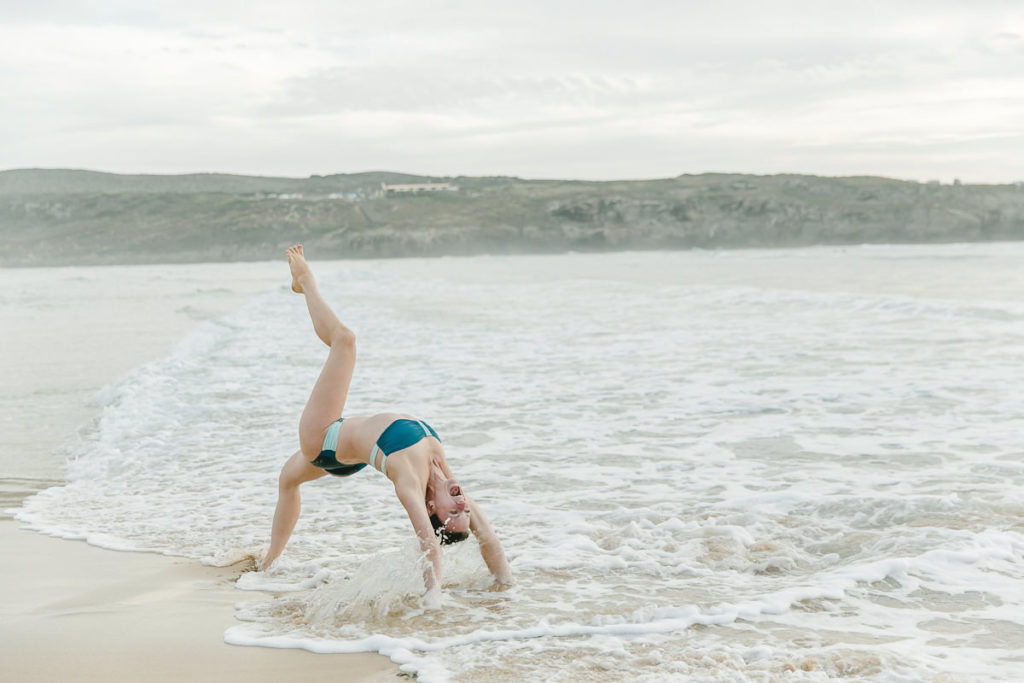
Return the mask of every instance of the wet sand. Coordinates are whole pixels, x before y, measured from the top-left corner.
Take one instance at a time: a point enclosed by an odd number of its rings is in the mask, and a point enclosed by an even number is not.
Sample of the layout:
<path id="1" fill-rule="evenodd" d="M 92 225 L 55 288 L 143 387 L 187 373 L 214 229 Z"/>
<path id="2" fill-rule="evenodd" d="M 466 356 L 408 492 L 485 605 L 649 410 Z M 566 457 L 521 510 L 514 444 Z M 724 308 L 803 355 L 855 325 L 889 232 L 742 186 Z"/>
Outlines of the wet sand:
<path id="1" fill-rule="evenodd" d="M 320 681 L 394 681 L 398 667 L 380 655 L 319 655 L 303 651 L 229 646 L 222 641 L 223 630 L 235 623 L 233 605 L 248 598 L 232 586 L 242 568 L 209 568 L 185 559 L 140 553 L 123 553 L 96 548 L 85 543 L 52 538 L 18 528 L 18 522 L 0 520 L 0 545 L 4 550 L 0 578 L 0 680 L 44 682 L 212 681 L 247 683 L 287 680 Z"/>

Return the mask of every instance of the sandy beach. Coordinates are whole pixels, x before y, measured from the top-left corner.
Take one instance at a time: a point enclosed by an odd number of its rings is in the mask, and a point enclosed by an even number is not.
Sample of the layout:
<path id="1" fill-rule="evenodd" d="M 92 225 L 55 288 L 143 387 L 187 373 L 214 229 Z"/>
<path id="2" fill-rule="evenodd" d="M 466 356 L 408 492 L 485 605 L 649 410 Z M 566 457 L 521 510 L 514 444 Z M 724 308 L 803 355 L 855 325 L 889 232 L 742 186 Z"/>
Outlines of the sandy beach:
<path id="1" fill-rule="evenodd" d="M 285 678 L 312 681 L 369 681 L 393 679 L 398 667 L 380 655 L 319 655 L 302 651 L 230 646 L 223 642 L 223 630 L 235 624 L 234 605 L 250 598 L 232 586 L 242 567 L 212 568 L 187 559 L 142 553 L 118 552 L 31 532 L 5 514 L 0 526 L 4 561 L 0 565 L 0 679 L 6 683 L 62 681 L 277 681 Z M 116 270 L 117 288 L 85 267 L 0 272 L 8 296 L 0 307 L 4 331 L 3 394 L 5 436 L 0 439 L 4 508 L 17 507 L 26 495 L 61 482 L 64 457 L 60 450 L 99 409 L 89 403 L 91 395 L 140 364 L 162 357 L 171 345 L 200 323 L 232 310 L 252 295 L 275 285 L 274 275 L 284 276 L 280 264 L 239 264 L 227 266 L 126 267 Z"/>
<path id="2" fill-rule="evenodd" d="M 398 667 L 379 655 L 318 655 L 303 651 L 229 646 L 222 641 L 223 630 L 235 623 L 233 605 L 245 598 L 232 586 L 241 568 L 208 568 L 189 560 L 139 553 L 120 553 L 19 529 L 15 521 L 0 521 L 0 537 L 5 559 L 0 566 L 0 650 L 0 679 L 8 683 L 26 682 L 197 681 L 246 682 L 290 680 L 317 681 L 382 681 L 394 679 Z"/>

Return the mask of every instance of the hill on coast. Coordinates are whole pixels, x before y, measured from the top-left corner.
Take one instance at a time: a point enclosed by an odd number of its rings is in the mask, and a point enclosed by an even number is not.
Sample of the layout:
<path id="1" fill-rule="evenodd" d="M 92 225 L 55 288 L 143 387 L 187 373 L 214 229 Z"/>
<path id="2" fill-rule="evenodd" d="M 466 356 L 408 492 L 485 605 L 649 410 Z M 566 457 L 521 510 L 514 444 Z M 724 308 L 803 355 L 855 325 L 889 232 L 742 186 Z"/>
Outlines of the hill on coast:
<path id="1" fill-rule="evenodd" d="M 670 179 L 626 181 L 529 180 L 511 177 L 428 177 L 382 172 L 287 178 L 208 174 L 172 175 L 123 175 L 88 171 L 31 169 L 0 172 L 0 266 L 260 260 L 276 258 L 285 246 L 300 241 L 322 258 L 698 248 L 781 247 L 833 244 L 961 242 L 1024 239 L 1024 188 L 1017 185 L 943 185 L 872 177 L 762 176 L 731 174 L 685 175 Z M 416 192 L 408 184 L 443 184 L 446 189 Z M 383 186 L 404 186 L 385 193 Z"/>

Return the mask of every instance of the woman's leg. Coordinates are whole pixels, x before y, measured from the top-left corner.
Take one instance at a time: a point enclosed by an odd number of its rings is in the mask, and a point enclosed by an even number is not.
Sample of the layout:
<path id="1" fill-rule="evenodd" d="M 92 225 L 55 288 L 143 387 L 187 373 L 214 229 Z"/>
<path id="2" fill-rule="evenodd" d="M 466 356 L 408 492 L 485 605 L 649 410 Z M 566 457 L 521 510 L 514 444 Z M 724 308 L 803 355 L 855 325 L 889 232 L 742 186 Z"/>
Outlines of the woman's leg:
<path id="1" fill-rule="evenodd" d="M 259 567 L 260 572 L 264 570 L 279 557 L 291 535 L 300 513 L 300 497 L 299 488 L 300 484 L 326 475 L 326 471 L 308 464 L 301 451 L 296 451 L 283 466 L 279 479 L 279 496 L 274 516 L 270 546 Z"/>
<path id="2" fill-rule="evenodd" d="M 302 245 L 288 248 L 287 254 L 293 278 L 292 289 L 304 295 L 315 332 L 322 341 L 330 347 L 328 357 L 304 409 L 299 426 L 300 448 L 307 461 L 315 459 L 321 450 L 323 438 L 328 427 L 341 416 L 351 381 L 355 362 L 355 334 L 342 324 L 320 294 L 310 269 L 304 258 Z"/>

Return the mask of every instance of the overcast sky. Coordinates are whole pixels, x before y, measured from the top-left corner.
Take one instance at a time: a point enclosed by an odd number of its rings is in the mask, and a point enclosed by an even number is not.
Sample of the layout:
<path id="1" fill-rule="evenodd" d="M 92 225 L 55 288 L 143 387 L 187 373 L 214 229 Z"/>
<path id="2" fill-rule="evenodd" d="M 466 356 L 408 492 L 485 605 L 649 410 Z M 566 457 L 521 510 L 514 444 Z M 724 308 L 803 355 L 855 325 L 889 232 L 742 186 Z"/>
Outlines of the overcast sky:
<path id="1" fill-rule="evenodd" d="M 439 175 L 514 175 L 531 178 L 651 178 L 703 172 L 794 173 L 997 182 L 1024 180 L 1024 1 L 771 2 L 766 0 L 644 2 L 435 0 L 346 2 L 313 0 L 145 2 L 141 0 L 0 0 L 0 169 L 30 167 L 84 168 L 129 173 L 222 172 L 290 176 L 380 170 Z"/>

